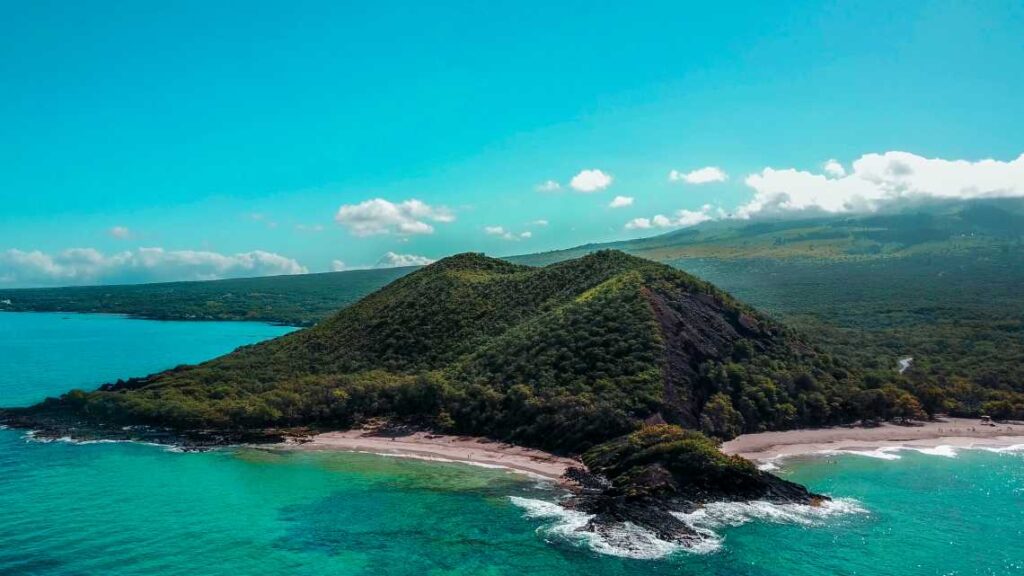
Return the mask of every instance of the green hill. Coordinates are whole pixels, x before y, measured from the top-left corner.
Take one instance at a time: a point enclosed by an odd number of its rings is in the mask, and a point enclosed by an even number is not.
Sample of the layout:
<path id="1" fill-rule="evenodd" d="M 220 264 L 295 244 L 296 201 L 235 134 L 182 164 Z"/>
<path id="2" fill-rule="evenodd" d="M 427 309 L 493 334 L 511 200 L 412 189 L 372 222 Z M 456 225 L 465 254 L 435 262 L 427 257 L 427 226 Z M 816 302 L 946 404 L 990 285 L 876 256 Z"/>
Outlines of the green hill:
<path id="1" fill-rule="evenodd" d="M 311 426 L 344 429 L 375 415 L 409 419 L 453 432 L 483 435 L 574 454 L 635 429 L 641 422 L 670 422 L 726 438 L 747 431 L 841 422 L 865 415 L 887 417 L 903 413 L 862 414 L 863 409 L 899 410 L 902 396 L 895 388 L 864 391 L 853 369 L 815 350 L 796 335 L 705 282 L 669 267 L 610 250 L 542 268 L 532 268 L 474 254 L 455 255 L 408 275 L 313 327 L 200 364 L 105 387 L 97 392 L 75 392 L 27 411 L 32 414 L 123 424 L 151 424 L 183 430 Z"/>

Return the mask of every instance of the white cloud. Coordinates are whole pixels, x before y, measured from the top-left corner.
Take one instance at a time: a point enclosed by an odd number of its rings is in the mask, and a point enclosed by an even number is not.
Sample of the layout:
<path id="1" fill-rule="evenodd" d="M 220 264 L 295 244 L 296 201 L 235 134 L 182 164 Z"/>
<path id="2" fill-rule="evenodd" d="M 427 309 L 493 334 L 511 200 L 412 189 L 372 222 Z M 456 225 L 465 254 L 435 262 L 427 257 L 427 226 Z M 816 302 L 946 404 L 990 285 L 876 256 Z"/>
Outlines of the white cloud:
<path id="1" fill-rule="evenodd" d="M 527 239 L 532 238 L 533 233 L 529 231 L 520 232 L 518 234 L 501 226 L 484 226 L 484 232 L 488 235 L 500 237 L 505 240 L 509 240 L 513 241 L 523 239 Z"/>
<path id="2" fill-rule="evenodd" d="M 307 269 L 294 260 L 275 253 L 256 251 L 226 255 L 215 252 L 186 250 L 170 251 L 159 248 L 142 248 L 107 255 L 92 248 L 75 248 L 52 254 L 36 251 L 29 252 L 13 249 L 0 253 L 0 283 L 25 286 L 32 285 L 71 285 L 101 283 L 132 283 L 189 280 L 206 280 L 223 278 L 306 273 Z"/>
<path id="3" fill-rule="evenodd" d="M 122 226 L 114 226 L 108 230 L 109 235 L 115 238 L 120 239 L 127 239 L 131 237 L 131 232 L 129 228 Z"/>
<path id="4" fill-rule="evenodd" d="M 344 262 L 340 260 L 336 259 L 331 261 L 331 270 L 334 272 L 338 272 L 347 270 L 348 268 Z"/>
<path id="5" fill-rule="evenodd" d="M 575 190 L 579 192 L 588 193 L 597 192 L 610 186 L 613 181 L 613 177 L 598 169 L 592 169 L 588 170 L 582 170 L 571 179 L 570 186 Z"/>
<path id="6" fill-rule="evenodd" d="M 749 175 L 744 182 L 755 191 L 753 199 L 738 209 L 737 216 L 741 218 L 806 210 L 833 213 L 856 212 L 872 212 L 899 201 L 937 199 L 967 199 L 991 197 L 1024 197 L 1024 154 L 1008 162 L 989 159 L 974 161 L 928 158 L 905 152 L 892 151 L 879 154 L 866 154 L 854 161 L 850 173 L 840 178 L 800 170 L 764 168 L 761 173 Z"/>
<path id="7" fill-rule="evenodd" d="M 335 216 L 336 221 L 347 228 L 354 236 L 366 236 L 393 233 L 404 235 L 421 234 L 432 234 L 435 228 L 427 222 L 453 222 L 455 218 L 451 211 L 443 207 L 433 207 L 419 200 L 413 199 L 398 203 L 393 203 L 385 199 L 377 198 L 353 205 L 342 205 Z"/>
<path id="8" fill-rule="evenodd" d="M 652 223 L 650 219 L 646 218 L 635 218 L 626 223 L 625 228 L 628 229 L 648 229 L 652 227 Z"/>
<path id="9" fill-rule="evenodd" d="M 381 257 L 374 268 L 387 268 L 411 266 L 424 266 L 432 263 L 436 260 L 423 256 L 408 254 L 400 254 L 389 251 Z"/>
<path id="10" fill-rule="evenodd" d="M 484 226 L 484 232 L 489 235 L 496 236 L 500 237 L 506 240 L 516 240 L 517 238 L 512 232 L 507 230 L 501 226 Z"/>
<path id="11" fill-rule="evenodd" d="M 709 204 L 705 204 L 697 211 L 682 209 L 677 211 L 673 218 L 660 214 L 656 215 L 651 218 L 636 218 L 626 223 L 625 228 L 631 230 L 639 230 L 657 228 L 671 228 L 691 226 L 725 216 L 723 212 Z"/>
<path id="12" fill-rule="evenodd" d="M 634 201 L 634 197 L 620 196 L 616 196 L 610 203 L 608 206 L 611 208 L 617 208 L 626 207 L 632 205 Z"/>
<path id="13" fill-rule="evenodd" d="M 658 214 L 651 219 L 653 226 L 663 228 L 672 226 L 672 220 L 664 215 Z"/>
<path id="14" fill-rule="evenodd" d="M 557 191 L 561 189 L 561 185 L 556 181 L 552 180 L 548 180 L 541 183 L 536 186 L 535 190 L 539 192 L 553 192 Z"/>
<path id="15" fill-rule="evenodd" d="M 837 178 L 845 177 L 846 171 L 842 164 L 834 159 L 830 159 L 823 164 L 823 169 L 827 175 Z"/>
<path id="16" fill-rule="evenodd" d="M 697 185 L 723 181 L 727 180 L 728 176 L 724 171 L 717 167 L 713 166 L 708 166 L 685 173 L 675 170 L 670 170 L 668 178 L 670 182 L 684 182 Z"/>
<path id="17" fill-rule="evenodd" d="M 541 227 L 549 225 L 549 221 L 544 219 L 540 219 L 532 222 L 533 225 Z"/>
<path id="18" fill-rule="evenodd" d="M 684 209 L 677 211 L 676 216 L 675 225 L 682 227 L 692 226 L 715 219 L 710 213 L 711 209 L 710 205 L 705 205 L 701 210 L 697 211 L 686 210 Z"/>
<path id="19" fill-rule="evenodd" d="M 324 231 L 324 226 L 320 224 L 306 225 L 308 224 L 297 224 L 295 227 L 297 231 L 318 233 Z"/>

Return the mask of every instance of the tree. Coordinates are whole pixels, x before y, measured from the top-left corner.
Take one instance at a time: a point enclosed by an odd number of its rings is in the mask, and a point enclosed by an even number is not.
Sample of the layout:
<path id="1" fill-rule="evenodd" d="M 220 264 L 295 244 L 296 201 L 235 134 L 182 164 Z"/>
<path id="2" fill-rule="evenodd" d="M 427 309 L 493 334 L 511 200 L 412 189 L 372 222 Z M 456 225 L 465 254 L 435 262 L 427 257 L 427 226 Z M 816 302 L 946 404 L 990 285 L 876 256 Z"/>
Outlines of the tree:
<path id="1" fill-rule="evenodd" d="M 743 430 L 744 421 L 742 415 L 733 406 L 729 396 L 722 393 L 717 393 L 711 397 L 705 405 L 700 419 L 702 431 L 709 435 L 724 439 L 730 439 L 740 434 Z"/>

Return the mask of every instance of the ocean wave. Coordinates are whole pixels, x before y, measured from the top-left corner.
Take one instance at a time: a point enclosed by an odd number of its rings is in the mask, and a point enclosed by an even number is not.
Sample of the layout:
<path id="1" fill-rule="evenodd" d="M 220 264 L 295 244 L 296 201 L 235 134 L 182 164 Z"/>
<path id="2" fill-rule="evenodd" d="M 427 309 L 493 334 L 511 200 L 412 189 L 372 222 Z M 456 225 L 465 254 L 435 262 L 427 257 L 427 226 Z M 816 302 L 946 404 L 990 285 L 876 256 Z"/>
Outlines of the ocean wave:
<path id="1" fill-rule="evenodd" d="M 948 458 L 955 458 L 957 455 L 957 447 L 946 445 L 941 445 L 933 447 L 907 447 L 922 454 L 947 457 Z"/>
<path id="2" fill-rule="evenodd" d="M 754 521 L 784 524 L 795 524 L 808 526 L 819 525 L 829 518 L 842 515 L 868 513 L 855 499 L 836 499 L 822 502 L 816 505 L 798 504 L 777 504 L 765 501 L 737 502 L 720 502 L 710 503 L 690 513 L 674 513 L 675 516 L 696 530 L 716 530 L 721 528 L 738 526 Z"/>
<path id="3" fill-rule="evenodd" d="M 524 516 L 528 518 L 550 520 L 551 522 L 537 529 L 544 536 L 586 545 L 596 552 L 609 555 L 637 559 L 654 559 L 661 558 L 681 549 L 680 545 L 660 539 L 652 532 L 630 523 L 625 523 L 600 533 L 582 530 L 594 516 L 581 512 L 567 509 L 554 502 L 515 496 L 510 496 L 510 501 L 525 511 Z"/>
<path id="4" fill-rule="evenodd" d="M 958 446 L 951 445 L 923 446 L 904 445 L 883 447 L 872 450 L 856 450 L 850 449 L 824 450 L 817 453 L 823 455 L 855 455 L 886 460 L 897 460 L 901 459 L 900 451 L 914 451 L 921 454 L 955 459 L 960 451 L 969 450 L 982 450 L 994 453 L 1010 453 L 1024 451 L 1024 444 L 1014 444 L 1016 445 L 1000 446 L 970 445 Z M 774 463 L 774 459 L 763 464 Z"/>
<path id="5" fill-rule="evenodd" d="M 935 447 L 921 446 L 890 446 L 882 447 L 872 450 L 859 450 L 849 449 L 825 450 L 818 453 L 825 455 L 855 455 L 884 460 L 898 460 L 902 458 L 899 452 L 908 450 L 918 452 L 925 455 L 940 456 L 954 459 L 957 455 L 957 450 L 971 448 L 969 447 L 957 447 L 949 445 L 940 445 Z"/>
<path id="6" fill-rule="evenodd" d="M 723 528 L 739 526 L 753 521 L 810 526 L 823 524 L 827 519 L 842 515 L 868 513 L 857 501 L 850 499 L 839 499 L 823 502 L 819 505 L 775 504 L 766 501 L 710 503 L 690 513 L 678 512 L 672 514 L 696 532 L 697 536 L 691 543 L 683 545 L 659 539 L 653 532 L 629 523 L 624 523 L 599 533 L 581 530 L 594 516 L 582 512 L 566 509 L 554 502 L 513 496 L 509 500 L 525 511 L 524 517 L 552 521 L 538 528 L 538 532 L 546 536 L 583 544 L 596 552 L 616 556 L 640 559 L 658 559 L 680 551 L 695 554 L 709 554 L 722 549 L 724 539 L 720 532 Z"/>
<path id="7" fill-rule="evenodd" d="M 990 452 L 995 453 L 1005 453 L 1024 452 L 1024 444 L 1017 444 L 1013 445 L 998 447 L 989 447 L 981 446 L 977 448 Z"/>
<path id="8" fill-rule="evenodd" d="M 904 448 L 898 446 L 896 447 L 883 447 L 872 450 L 834 449 L 820 451 L 819 454 L 826 455 L 856 455 L 878 459 L 887 460 L 897 460 L 902 457 L 896 453 Z"/>

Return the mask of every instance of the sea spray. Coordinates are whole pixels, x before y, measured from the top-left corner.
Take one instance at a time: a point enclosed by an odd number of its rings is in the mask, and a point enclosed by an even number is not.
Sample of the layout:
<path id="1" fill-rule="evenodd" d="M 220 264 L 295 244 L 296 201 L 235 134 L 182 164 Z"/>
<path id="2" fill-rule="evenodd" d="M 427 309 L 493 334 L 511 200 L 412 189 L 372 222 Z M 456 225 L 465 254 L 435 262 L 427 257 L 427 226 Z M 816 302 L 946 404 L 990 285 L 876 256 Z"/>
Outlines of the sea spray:
<path id="1" fill-rule="evenodd" d="M 581 543 L 598 553 L 637 559 L 658 559 L 680 551 L 695 554 L 707 554 L 721 550 L 723 543 L 722 529 L 739 526 L 754 521 L 779 524 L 793 524 L 805 526 L 817 526 L 836 516 L 867 513 L 860 503 L 852 499 L 840 498 L 815 505 L 795 504 L 776 504 L 766 501 L 709 503 L 691 512 L 677 512 L 672 514 L 696 531 L 697 536 L 691 544 L 681 545 L 660 539 L 651 531 L 626 523 L 598 532 L 581 530 L 594 516 L 577 511 L 566 509 L 555 502 L 512 496 L 511 502 L 525 511 L 524 517 L 551 521 L 538 528 L 538 533 L 576 543 Z"/>
<path id="2" fill-rule="evenodd" d="M 830 517 L 851 514 L 864 514 L 868 512 L 856 500 L 842 498 L 823 501 L 818 505 L 795 504 L 777 504 L 765 501 L 739 502 L 716 502 L 707 504 L 690 513 L 675 513 L 674 515 L 696 529 L 714 530 L 729 526 L 735 527 L 754 521 L 759 521 L 783 524 L 795 524 L 807 526 L 819 525 Z"/>
<path id="3" fill-rule="evenodd" d="M 655 559 L 664 557 L 683 548 L 676 544 L 659 539 L 653 532 L 628 523 L 625 523 L 600 533 L 582 530 L 594 516 L 574 510 L 569 510 L 554 502 L 515 496 L 509 496 L 510 501 L 525 511 L 524 518 L 550 520 L 551 522 L 538 528 L 537 533 L 566 541 L 582 544 L 599 553 L 614 556 L 637 559 Z"/>

